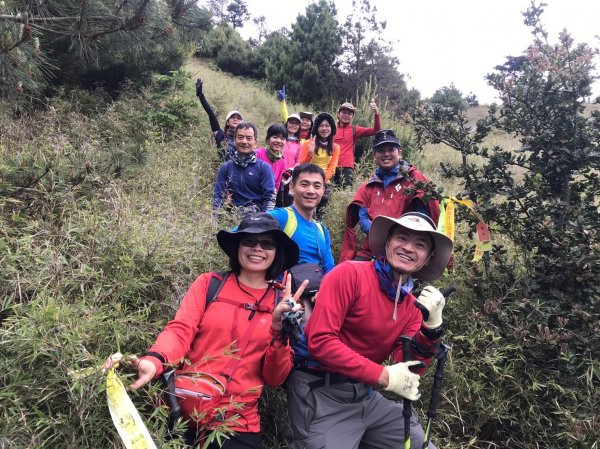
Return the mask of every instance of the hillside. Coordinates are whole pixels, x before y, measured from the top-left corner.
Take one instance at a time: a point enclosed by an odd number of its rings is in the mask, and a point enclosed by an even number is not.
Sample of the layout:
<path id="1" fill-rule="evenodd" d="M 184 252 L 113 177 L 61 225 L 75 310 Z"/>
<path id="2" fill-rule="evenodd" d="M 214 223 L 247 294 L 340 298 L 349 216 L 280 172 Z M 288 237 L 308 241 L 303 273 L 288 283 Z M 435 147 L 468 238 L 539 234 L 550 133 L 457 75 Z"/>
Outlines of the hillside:
<path id="1" fill-rule="evenodd" d="M 199 273 L 225 268 L 225 260 L 214 240 L 217 231 L 234 223 L 234 217 L 211 218 L 212 187 L 218 163 L 207 118 L 194 96 L 193 83 L 197 77 L 203 78 L 205 94 L 221 121 L 230 109 L 237 109 L 259 127 L 259 141 L 263 143 L 266 125 L 280 121 L 280 108 L 274 94 L 256 83 L 215 71 L 207 62 L 191 61 L 184 72 L 158 78 L 150 88 L 127 87 L 114 103 L 102 92 L 70 91 L 51 100 L 47 109 L 28 116 L 12 116 L 9 105 L 0 104 L 0 346 L 0 448 L 122 447 L 106 409 L 104 376 L 98 371 L 87 377 L 74 375 L 73 371 L 101 365 L 106 356 L 114 352 L 143 354 L 172 314 L 185 291 Z M 483 263 L 471 263 L 472 239 L 459 211 L 455 270 L 435 284 L 439 286 L 455 285 L 459 289 L 444 310 L 448 328 L 446 340 L 455 346 L 447 367 L 438 420 L 434 426 L 434 439 L 439 448 L 535 447 L 537 437 L 551 442 L 554 434 L 576 428 L 583 436 L 595 437 L 586 403 L 580 416 L 570 416 L 574 403 L 546 405 L 534 366 L 529 369 L 522 351 L 529 343 L 518 346 L 508 342 L 499 317 L 501 300 L 489 293 Z M 446 181 L 438 164 L 460 162 L 457 153 L 438 145 L 410 157 L 448 195 L 459 194 L 459 183 Z M 165 409 L 154 412 L 159 394 L 156 387 L 132 395 L 159 447 L 176 448 L 177 441 L 165 442 Z M 271 389 L 262 405 L 267 448 L 282 447 L 285 423 L 282 393 Z M 335 191 L 324 216 L 337 253 L 341 241 L 345 209 L 354 191 Z M 412 131 L 383 112 L 383 126 L 399 129 L 408 139 Z M 564 413 L 568 419 L 560 429 L 546 428 L 550 414 Z M 425 416 L 431 373 L 423 381 L 424 398 L 416 405 L 421 417 Z M 514 287 L 522 273 L 506 274 L 506 291 Z M 368 158 L 359 169 L 359 183 L 367 177 L 371 167 Z M 498 135 L 498 141 L 515 146 L 514 140 Z M 507 263 L 521 256 L 507 253 L 502 260 Z M 311 107 L 289 104 L 290 112 Z"/>

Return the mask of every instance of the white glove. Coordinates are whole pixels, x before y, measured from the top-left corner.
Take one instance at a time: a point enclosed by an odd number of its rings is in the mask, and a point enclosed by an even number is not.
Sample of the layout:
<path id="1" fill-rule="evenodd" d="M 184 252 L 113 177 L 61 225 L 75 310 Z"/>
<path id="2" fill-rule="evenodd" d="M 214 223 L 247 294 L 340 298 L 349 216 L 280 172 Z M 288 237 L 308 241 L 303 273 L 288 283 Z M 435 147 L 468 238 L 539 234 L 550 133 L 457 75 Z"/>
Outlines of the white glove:
<path id="1" fill-rule="evenodd" d="M 422 312 L 427 312 L 422 315 L 428 318 L 423 321 L 428 328 L 433 329 L 442 325 L 442 313 L 445 303 L 445 299 L 441 292 L 436 288 L 432 286 L 427 286 L 421 293 L 416 301 L 417 305 Z"/>
<path id="2" fill-rule="evenodd" d="M 420 375 L 412 372 L 408 369 L 412 366 L 419 365 L 423 366 L 423 362 L 416 361 L 402 362 L 385 367 L 388 373 L 388 386 L 384 388 L 386 391 L 390 391 L 402 397 L 413 401 L 418 399 L 421 394 L 418 390 Z"/>

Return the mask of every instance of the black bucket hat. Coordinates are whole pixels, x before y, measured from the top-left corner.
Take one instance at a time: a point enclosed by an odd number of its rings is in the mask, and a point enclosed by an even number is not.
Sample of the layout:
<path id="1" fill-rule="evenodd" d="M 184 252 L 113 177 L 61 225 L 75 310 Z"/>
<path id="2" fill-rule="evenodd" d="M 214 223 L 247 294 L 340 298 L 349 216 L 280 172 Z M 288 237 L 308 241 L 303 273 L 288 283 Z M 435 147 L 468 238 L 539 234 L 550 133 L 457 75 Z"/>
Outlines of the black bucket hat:
<path id="1" fill-rule="evenodd" d="M 316 137 L 318 131 L 318 127 L 322 121 L 328 121 L 332 129 L 331 134 L 333 137 L 336 133 L 336 124 L 335 120 L 332 115 L 326 112 L 321 112 L 314 118 L 312 131 L 311 134 Z"/>
<path id="2" fill-rule="evenodd" d="M 286 270 L 297 264 L 299 256 L 299 249 L 296 243 L 281 230 L 277 221 L 272 215 L 263 212 L 246 215 L 239 225 L 230 231 L 222 230 L 217 233 L 217 240 L 220 247 L 227 255 L 231 259 L 237 258 L 240 238 L 245 235 L 254 234 L 269 233 L 274 236 L 279 251 L 283 251 L 284 259 L 284 263 L 283 270 Z"/>
<path id="3" fill-rule="evenodd" d="M 389 129 L 382 129 L 375 134 L 373 141 L 373 151 L 377 151 L 378 147 L 384 144 L 391 144 L 397 148 L 401 150 L 401 145 L 400 141 L 393 130 Z"/>

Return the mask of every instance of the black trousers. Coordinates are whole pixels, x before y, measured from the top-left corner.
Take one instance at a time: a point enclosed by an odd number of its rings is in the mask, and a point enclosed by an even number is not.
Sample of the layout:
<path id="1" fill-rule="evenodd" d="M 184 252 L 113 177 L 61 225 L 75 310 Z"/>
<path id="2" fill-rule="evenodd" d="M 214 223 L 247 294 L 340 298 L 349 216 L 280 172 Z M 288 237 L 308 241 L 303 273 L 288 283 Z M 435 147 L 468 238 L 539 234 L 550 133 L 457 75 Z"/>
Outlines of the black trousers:
<path id="1" fill-rule="evenodd" d="M 353 185 L 353 179 L 354 169 L 350 167 L 337 167 L 335 173 L 333 180 L 333 183 L 337 186 L 344 188 Z"/>
<path id="2" fill-rule="evenodd" d="M 228 439 L 223 439 L 223 445 L 219 446 L 217 439 L 208 446 L 208 449 L 263 449 L 261 433 L 243 432 L 245 433 L 237 433 L 233 435 Z M 189 428 L 184 437 L 187 444 L 192 447 L 196 448 L 200 448 L 197 432 L 196 428 Z"/>

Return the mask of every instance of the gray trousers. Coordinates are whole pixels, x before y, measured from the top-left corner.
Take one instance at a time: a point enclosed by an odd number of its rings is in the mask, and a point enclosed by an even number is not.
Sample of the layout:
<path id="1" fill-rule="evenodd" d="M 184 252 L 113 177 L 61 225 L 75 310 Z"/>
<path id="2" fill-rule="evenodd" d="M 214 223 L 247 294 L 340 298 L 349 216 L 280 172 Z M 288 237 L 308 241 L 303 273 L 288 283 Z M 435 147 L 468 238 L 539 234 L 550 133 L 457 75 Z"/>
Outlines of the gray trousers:
<path id="1" fill-rule="evenodd" d="M 339 383 L 311 388 L 309 383 L 323 378 L 303 371 L 295 370 L 290 374 L 286 384 L 289 417 L 294 435 L 294 440 L 291 449 L 395 449 L 402 448 L 404 443 L 404 422 L 402 403 L 391 401 L 362 383 Z M 411 449 L 422 449 L 424 432 L 419 422 L 417 414 L 413 412 L 411 419 Z M 435 449 L 434 445 L 430 444 L 428 449 Z"/>

